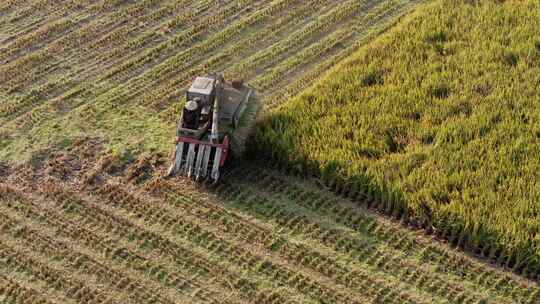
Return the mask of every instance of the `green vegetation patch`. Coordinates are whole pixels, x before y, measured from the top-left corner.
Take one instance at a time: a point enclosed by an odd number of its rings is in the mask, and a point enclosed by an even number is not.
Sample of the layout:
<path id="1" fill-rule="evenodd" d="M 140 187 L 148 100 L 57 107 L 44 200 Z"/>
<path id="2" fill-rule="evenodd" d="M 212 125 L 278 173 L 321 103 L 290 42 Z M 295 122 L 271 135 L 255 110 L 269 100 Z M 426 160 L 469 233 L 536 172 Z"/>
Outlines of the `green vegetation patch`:
<path id="1" fill-rule="evenodd" d="M 398 214 L 407 213 L 429 227 L 433 227 L 447 237 L 497 255 L 502 251 L 508 265 L 531 270 L 540 264 L 540 31 L 540 1 L 437 1 L 407 16 L 400 24 L 344 61 L 314 86 L 275 110 L 262 121 L 255 137 L 256 152 L 264 154 L 299 171 L 315 172 L 327 180 L 338 181 L 389 203 Z"/>

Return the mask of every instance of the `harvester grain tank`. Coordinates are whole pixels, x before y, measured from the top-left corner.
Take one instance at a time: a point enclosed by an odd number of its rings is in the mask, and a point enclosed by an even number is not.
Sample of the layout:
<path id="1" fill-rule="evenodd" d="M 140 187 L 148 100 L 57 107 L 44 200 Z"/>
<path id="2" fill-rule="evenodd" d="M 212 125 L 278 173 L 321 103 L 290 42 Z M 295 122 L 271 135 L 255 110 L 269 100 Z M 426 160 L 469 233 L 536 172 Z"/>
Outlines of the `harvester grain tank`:
<path id="1" fill-rule="evenodd" d="M 250 103 L 254 103 L 253 99 L 254 89 L 240 81 L 235 81 L 231 84 L 226 82 L 221 75 L 211 74 L 206 76 L 196 77 L 186 93 L 186 101 L 178 124 L 174 150 L 172 154 L 172 163 L 167 173 L 168 176 L 178 174 L 199 179 L 210 179 L 214 182 L 218 180 L 225 163 L 231 154 L 232 142 L 236 141 L 236 150 L 242 150 L 238 143 L 244 135 L 247 124 L 243 121 Z"/>

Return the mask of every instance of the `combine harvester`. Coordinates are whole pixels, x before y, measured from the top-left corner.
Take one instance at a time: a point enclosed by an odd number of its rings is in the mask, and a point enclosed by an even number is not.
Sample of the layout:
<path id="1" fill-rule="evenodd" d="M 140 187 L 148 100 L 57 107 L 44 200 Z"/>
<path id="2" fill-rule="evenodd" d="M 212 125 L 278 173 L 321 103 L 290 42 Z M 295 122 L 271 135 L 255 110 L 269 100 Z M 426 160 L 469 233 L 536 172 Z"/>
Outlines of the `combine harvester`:
<path id="1" fill-rule="evenodd" d="M 254 89 L 240 81 L 234 81 L 230 84 L 225 81 L 222 75 L 211 74 L 206 76 L 196 78 L 186 93 L 186 102 L 180 120 L 178 124 L 174 150 L 172 154 L 172 163 L 166 176 L 182 175 L 200 180 L 210 180 L 216 183 L 219 178 L 221 172 L 233 149 L 235 154 L 243 153 L 245 139 L 256 115 L 257 103 L 254 97 Z"/>

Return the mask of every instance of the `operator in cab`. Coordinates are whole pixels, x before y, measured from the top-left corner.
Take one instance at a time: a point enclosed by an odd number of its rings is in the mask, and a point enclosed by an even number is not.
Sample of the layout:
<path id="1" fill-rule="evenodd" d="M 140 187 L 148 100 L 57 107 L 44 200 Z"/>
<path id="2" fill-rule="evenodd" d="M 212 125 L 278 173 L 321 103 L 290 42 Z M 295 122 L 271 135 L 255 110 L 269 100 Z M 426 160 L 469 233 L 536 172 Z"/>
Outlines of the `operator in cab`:
<path id="1" fill-rule="evenodd" d="M 200 115 L 200 109 L 199 104 L 196 99 L 192 100 L 187 101 L 184 107 L 183 114 L 183 126 L 181 127 L 194 130 L 198 129 L 199 125 Z"/>

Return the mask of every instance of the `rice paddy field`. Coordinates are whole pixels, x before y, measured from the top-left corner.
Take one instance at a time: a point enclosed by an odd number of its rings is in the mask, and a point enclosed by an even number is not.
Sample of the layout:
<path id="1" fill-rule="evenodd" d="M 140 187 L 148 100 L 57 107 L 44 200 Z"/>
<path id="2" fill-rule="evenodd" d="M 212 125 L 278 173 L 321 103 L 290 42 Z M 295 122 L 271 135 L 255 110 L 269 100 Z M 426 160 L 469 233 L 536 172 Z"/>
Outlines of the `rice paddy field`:
<path id="1" fill-rule="evenodd" d="M 383 189 L 398 189 L 396 179 L 369 179 L 371 188 L 358 187 L 353 176 L 343 174 L 340 164 L 347 154 L 316 135 L 307 143 L 300 134 L 310 121 L 315 130 L 328 120 L 319 111 L 320 102 L 331 95 L 354 104 L 334 90 L 346 93 L 355 82 L 341 77 L 340 71 L 356 79 L 368 61 L 383 68 L 363 78 L 368 86 L 355 92 L 369 92 L 392 83 L 386 78 L 392 66 L 381 64 L 389 58 L 380 48 L 394 39 L 396 52 L 419 38 L 405 33 L 415 27 L 423 38 L 423 25 L 443 30 L 432 35 L 431 48 L 446 50 L 453 36 L 437 20 L 453 12 L 448 7 L 457 3 L 456 23 L 462 10 L 496 12 L 511 22 L 534 16 L 537 2 L 528 1 L 529 15 L 524 15 L 519 2 L 491 3 L 437 1 L 377 0 L 238 0 L 55 1 L 49 0 L 1 1 L 0 6 L 0 303 L 482 303 L 540 303 L 540 287 L 534 262 L 538 252 L 512 258 L 505 254 L 537 247 L 509 246 L 499 234 L 500 247 L 472 246 L 472 238 L 453 227 L 447 234 L 438 232 L 439 212 L 434 202 L 426 201 L 432 221 L 428 227 L 414 212 L 415 201 L 408 193 L 388 195 Z M 227 78 L 240 78 L 255 87 L 263 109 L 245 158 L 229 165 L 221 181 L 214 185 L 200 184 L 181 177 L 163 178 L 186 88 L 195 76 L 214 71 L 223 72 Z M 534 77 L 538 58 L 525 41 L 509 58 L 521 72 Z M 530 213 L 531 225 L 513 228 L 516 236 L 534 232 L 535 209 L 519 209 Z M 388 156 L 376 139 L 369 150 L 381 160 Z M 304 153 L 317 141 L 328 149 L 314 149 L 318 154 Z M 311 114 L 302 104 L 316 93 Z M 521 37 L 529 37 L 534 24 L 523 27 Z M 335 153 L 330 166 L 322 154 Z M 335 111 L 334 98 L 327 99 L 330 111 Z M 299 123 L 294 107 L 306 118 Z M 538 92 L 517 89 L 529 97 Z M 340 128 L 332 136 L 343 139 Z M 529 240 L 535 246 L 539 234 Z M 393 155 L 407 154 L 399 148 Z M 493 22 L 487 13 L 484 22 Z"/>

